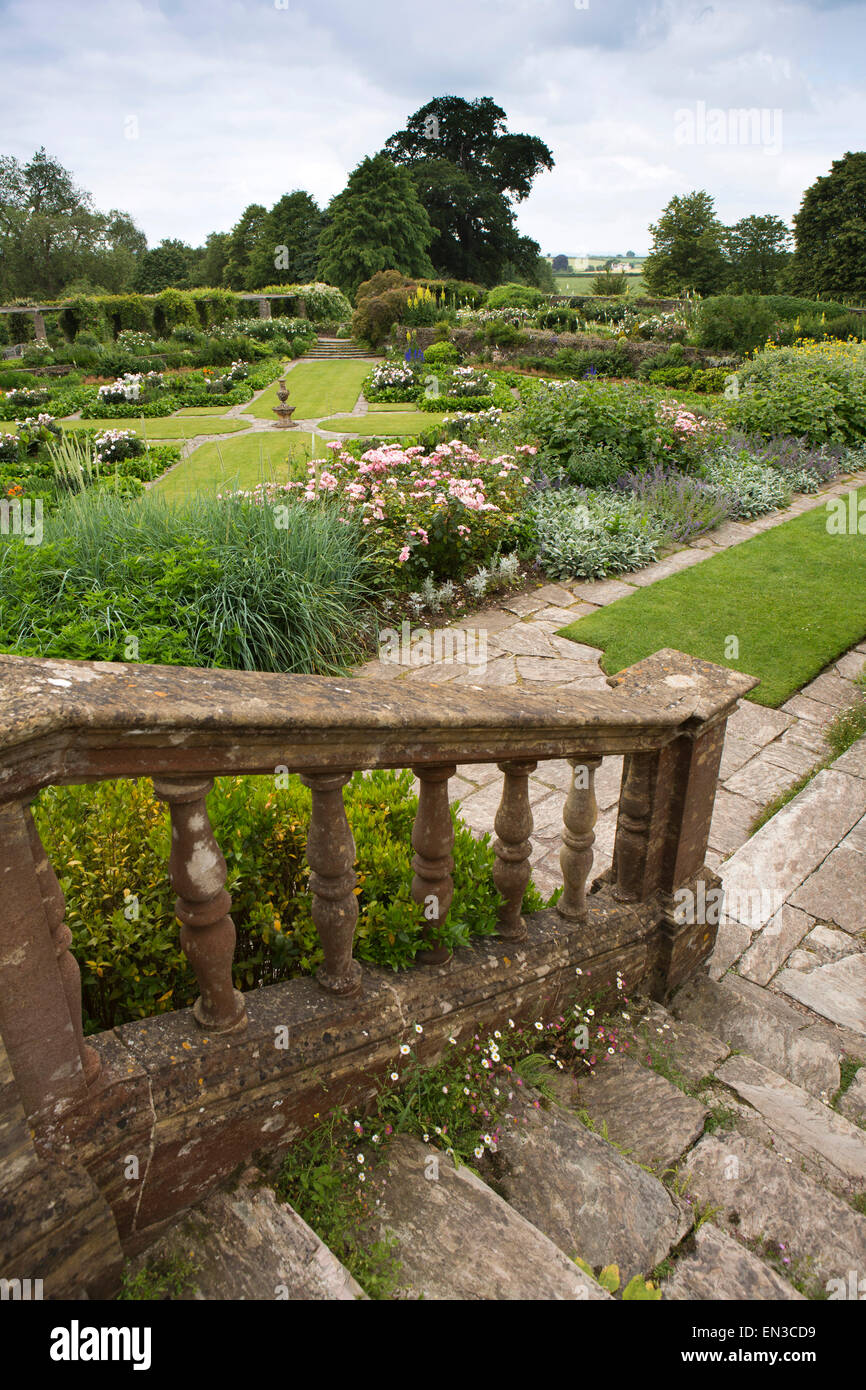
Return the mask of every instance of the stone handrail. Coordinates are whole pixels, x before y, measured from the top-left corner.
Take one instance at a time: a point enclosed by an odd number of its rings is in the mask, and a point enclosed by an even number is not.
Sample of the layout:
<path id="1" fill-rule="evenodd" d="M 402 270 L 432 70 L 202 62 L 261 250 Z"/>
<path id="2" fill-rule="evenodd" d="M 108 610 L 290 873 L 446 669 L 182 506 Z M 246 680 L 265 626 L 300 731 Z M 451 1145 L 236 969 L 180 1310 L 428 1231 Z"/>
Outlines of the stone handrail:
<path id="1" fill-rule="evenodd" d="M 527 779 L 540 760 L 566 758 L 575 771 L 564 809 L 560 919 L 573 924 L 585 921 L 597 810 L 592 777 L 605 754 L 625 754 L 613 867 L 608 876 L 612 899 L 623 904 L 665 900 L 703 868 L 727 717 L 755 679 L 666 649 L 609 679 L 610 691 L 542 693 L 373 681 L 0 656 L 0 1028 L 25 1111 L 32 1115 L 74 1104 L 100 1079 L 101 1061 L 82 1036 L 80 971 L 70 952 L 63 893 L 36 831 L 29 804 L 45 786 L 149 776 L 172 821 L 171 880 L 176 891 L 181 943 L 201 988 L 194 1017 L 209 1034 L 236 1034 L 246 1027 L 245 999 L 233 987 L 231 968 L 235 939 L 225 862 L 213 836 L 204 800 L 216 775 L 299 773 L 313 795 L 308 841 L 312 914 L 325 952 L 318 985 L 336 997 L 356 993 L 363 974 L 352 953 L 357 907 L 354 845 L 343 805 L 342 788 L 355 770 L 411 767 L 421 784 L 415 825 L 412 896 L 424 906 L 430 943 L 422 961 L 440 965 L 449 955 L 435 940 L 451 904 L 452 834 L 447 782 L 459 763 L 494 762 L 504 773 L 503 797 L 495 820 L 495 882 L 501 896 L 500 937 L 517 942 L 527 934 L 520 907 L 529 876 L 532 824 Z M 707 953 L 706 941 L 675 929 L 669 913 L 667 985 L 675 983 Z"/>

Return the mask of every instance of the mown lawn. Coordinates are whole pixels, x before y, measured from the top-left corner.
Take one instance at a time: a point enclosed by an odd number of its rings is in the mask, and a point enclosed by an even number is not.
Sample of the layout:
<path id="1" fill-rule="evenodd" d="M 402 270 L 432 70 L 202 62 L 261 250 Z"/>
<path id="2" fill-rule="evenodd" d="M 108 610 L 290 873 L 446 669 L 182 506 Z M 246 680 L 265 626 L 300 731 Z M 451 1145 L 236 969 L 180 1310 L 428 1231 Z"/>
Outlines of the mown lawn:
<path id="1" fill-rule="evenodd" d="M 666 646 L 760 677 L 761 684 L 748 698 L 767 706 L 778 707 L 833 660 L 866 636 L 866 534 L 836 535 L 827 533 L 828 510 L 822 506 L 669 578 L 665 578 L 562 629 L 560 635 L 604 650 L 603 668 L 610 675 Z M 726 656 L 731 637 L 739 640 L 738 656 Z"/>
<path id="2" fill-rule="evenodd" d="M 155 440 L 187 440 L 201 434 L 228 434 L 249 429 L 249 421 L 209 417 L 173 416 L 165 417 L 132 417 L 92 419 L 63 419 L 62 424 L 63 430 L 88 429 L 103 430 L 116 429 L 120 430 L 133 429 L 143 438 Z"/>
<path id="3" fill-rule="evenodd" d="M 294 419 L 314 419 L 340 411 L 352 411 L 358 399 L 362 383 L 374 364 L 362 360 L 338 359 L 334 361 L 300 362 L 287 373 L 288 404 L 296 406 Z M 273 382 L 257 400 L 245 406 L 243 411 L 258 418 L 273 418 L 273 408 L 278 402 L 277 392 L 278 382 Z"/>
<path id="4" fill-rule="evenodd" d="M 554 274 L 555 293 L 560 294 L 592 295 L 592 283 L 596 275 L 605 272 L 599 271 Z M 629 274 L 627 281 L 629 289 L 629 297 L 636 297 L 646 293 L 642 274 L 635 275 Z"/>
<path id="5" fill-rule="evenodd" d="M 193 493 L 222 491 L 239 487 L 250 488 L 263 481 L 287 482 L 290 478 L 304 478 L 306 462 L 313 456 L 311 433 L 303 431 L 284 432 L 275 430 L 273 434 L 257 431 L 233 440 L 206 442 L 153 485 L 164 496 L 183 498 Z M 318 457 L 324 454 L 322 442 L 316 439 Z"/>
<path id="6" fill-rule="evenodd" d="M 419 434 L 422 430 L 441 423 L 446 415 L 409 409 L 408 410 L 388 412 L 371 412 L 364 416 L 338 417 L 319 421 L 319 429 L 362 435 L 402 436 Z"/>

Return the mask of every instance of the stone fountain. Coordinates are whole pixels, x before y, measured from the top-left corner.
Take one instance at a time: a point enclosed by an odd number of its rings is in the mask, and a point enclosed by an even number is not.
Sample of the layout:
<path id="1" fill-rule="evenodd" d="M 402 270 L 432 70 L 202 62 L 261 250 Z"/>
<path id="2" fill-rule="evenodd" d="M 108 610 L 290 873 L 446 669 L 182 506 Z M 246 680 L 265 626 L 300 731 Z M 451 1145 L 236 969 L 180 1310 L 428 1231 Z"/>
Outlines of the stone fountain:
<path id="1" fill-rule="evenodd" d="M 277 417 L 274 427 L 286 429 L 296 427 L 291 417 L 297 407 L 287 405 L 288 394 L 285 376 L 279 379 L 277 394 L 279 402 L 273 409 Z"/>

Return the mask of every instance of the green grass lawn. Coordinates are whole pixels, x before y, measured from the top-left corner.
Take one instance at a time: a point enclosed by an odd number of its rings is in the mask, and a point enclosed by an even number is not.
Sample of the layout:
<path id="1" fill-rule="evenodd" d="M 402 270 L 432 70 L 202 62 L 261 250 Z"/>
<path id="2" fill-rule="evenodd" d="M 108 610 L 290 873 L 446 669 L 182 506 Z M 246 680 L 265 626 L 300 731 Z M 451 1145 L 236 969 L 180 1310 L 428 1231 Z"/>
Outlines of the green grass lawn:
<path id="1" fill-rule="evenodd" d="M 556 287 L 555 293 L 561 294 L 592 295 L 592 283 L 596 275 L 603 271 L 585 272 L 555 275 L 554 279 Z M 629 297 L 636 297 L 646 293 L 642 275 L 629 275 L 627 281 L 629 289 Z"/>
<path id="2" fill-rule="evenodd" d="M 193 406 L 181 408 L 174 412 L 174 416 L 220 416 L 225 414 L 231 407 L 221 406 Z"/>
<path id="3" fill-rule="evenodd" d="M 339 359 L 335 361 L 300 362 L 287 373 L 288 405 L 295 405 L 295 419 L 314 419 L 340 411 L 352 411 L 357 401 L 363 381 L 374 364 L 360 360 Z M 276 381 L 257 400 L 244 406 L 244 412 L 259 418 L 273 418 L 273 408 L 278 402 Z"/>
<path id="4" fill-rule="evenodd" d="M 108 419 L 63 419 L 62 424 L 64 430 L 87 429 L 105 430 L 112 429 L 133 429 L 143 438 L 155 440 L 187 440 L 201 434 L 228 434 L 248 429 L 250 423 L 242 420 L 207 417 L 196 418 L 187 416 L 181 418 L 175 415 L 166 417 L 127 417 Z"/>
<path id="5" fill-rule="evenodd" d="M 218 491 L 238 487 L 251 488 L 261 481 L 287 481 L 291 478 L 304 478 L 306 462 L 311 458 L 312 438 L 310 432 L 298 431 L 286 432 L 274 430 L 273 434 L 253 431 L 241 438 L 204 443 L 153 486 L 164 495 L 177 498 L 204 491 Z M 325 452 L 322 441 L 316 440 L 316 455 L 323 456 Z"/>
<path id="6" fill-rule="evenodd" d="M 426 428 L 439 424 L 445 418 L 444 414 L 405 409 L 401 411 L 385 412 L 371 412 L 363 416 L 337 417 L 320 421 L 319 428 L 330 431 L 336 431 L 360 435 L 416 435 Z"/>
<path id="7" fill-rule="evenodd" d="M 776 708 L 847 649 L 866 637 L 866 535 L 832 535 L 827 532 L 828 511 L 822 506 L 671 577 L 663 579 L 568 626 L 559 635 L 604 649 L 603 669 L 610 675 L 666 646 L 760 677 L 761 685 L 747 698 Z M 737 637 L 740 649 L 736 660 L 725 657 L 728 638 Z"/>

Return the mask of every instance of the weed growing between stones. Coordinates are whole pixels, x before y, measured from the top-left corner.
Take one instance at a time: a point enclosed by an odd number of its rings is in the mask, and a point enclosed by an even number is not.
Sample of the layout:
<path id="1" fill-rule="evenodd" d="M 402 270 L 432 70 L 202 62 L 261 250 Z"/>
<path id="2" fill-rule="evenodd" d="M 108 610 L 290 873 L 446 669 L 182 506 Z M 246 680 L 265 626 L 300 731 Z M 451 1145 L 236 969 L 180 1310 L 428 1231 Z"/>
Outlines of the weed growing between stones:
<path id="1" fill-rule="evenodd" d="M 120 1290 L 117 1295 L 117 1301 L 161 1301 L 180 1298 L 188 1288 L 195 1288 L 198 1267 L 191 1258 L 176 1254 L 157 1260 L 141 1269 L 134 1275 L 125 1273 L 122 1278 Z"/>
<path id="2" fill-rule="evenodd" d="M 829 1296 L 827 1287 L 815 1273 L 813 1257 L 793 1257 L 788 1246 L 784 1243 L 763 1236 L 742 1242 L 746 1247 L 763 1259 L 805 1297 L 812 1300 L 826 1300 Z"/>

